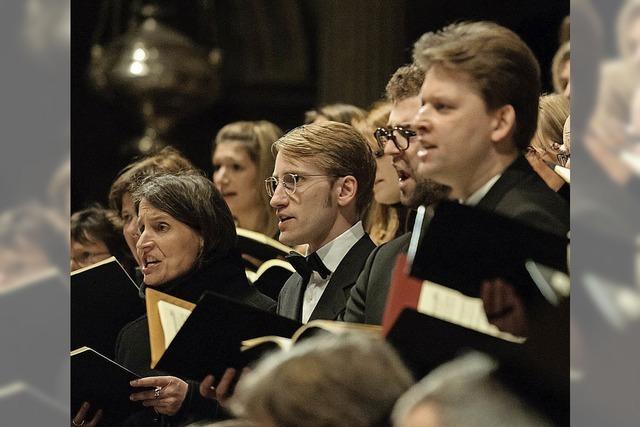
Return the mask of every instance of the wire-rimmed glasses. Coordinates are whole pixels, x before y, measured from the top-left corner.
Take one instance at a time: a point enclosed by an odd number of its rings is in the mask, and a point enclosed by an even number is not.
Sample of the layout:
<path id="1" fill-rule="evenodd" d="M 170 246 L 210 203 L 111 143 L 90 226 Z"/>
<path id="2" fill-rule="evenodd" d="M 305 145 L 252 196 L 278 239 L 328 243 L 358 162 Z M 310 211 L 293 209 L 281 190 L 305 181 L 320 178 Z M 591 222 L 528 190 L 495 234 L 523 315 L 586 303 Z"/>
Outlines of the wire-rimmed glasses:
<path id="1" fill-rule="evenodd" d="M 303 179 L 310 177 L 335 177 L 335 175 L 319 174 L 308 174 L 284 173 L 282 178 L 272 177 L 265 178 L 265 186 L 268 197 L 273 197 L 279 184 L 282 183 L 286 194 L 290 196 L 295 193 L 298 183 Z"/>

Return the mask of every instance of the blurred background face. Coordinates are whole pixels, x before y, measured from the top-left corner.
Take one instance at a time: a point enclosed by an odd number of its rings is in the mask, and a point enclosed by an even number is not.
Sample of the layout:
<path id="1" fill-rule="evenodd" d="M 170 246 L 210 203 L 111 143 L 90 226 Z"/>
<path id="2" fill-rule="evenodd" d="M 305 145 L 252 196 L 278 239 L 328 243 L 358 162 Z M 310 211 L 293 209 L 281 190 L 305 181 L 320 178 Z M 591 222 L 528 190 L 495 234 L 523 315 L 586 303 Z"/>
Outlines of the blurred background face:
<path id="1" fill-rule="evenodd" d="M 400 202 L 400 188 L 397 174 L 393 164 L 393 158 L 389 155 L 385 154 L 380 157 L 376 158 L 376 172 L 374 188 L 374 197 L 377 203 L 387 205 L 392 205 Z"/>
<path id="2" fill-rule="evenodd" d="M 144 276 L 144 283 L 149 286 L 158 286 L 184 275 L 194 266 L 203 243 L 202 239 L 196 231 L 165 212 L 156 208 L 144 199 L 140 202 L 138 214 L 138 223 L 140 235 L 137 245 L 138 258 L 142 261 L 142 272 Z"/>
<path id="3" fill-rule="evenodd" d="M 130 193 L 126 192 L 122 198 L 122 208 L 121 217 L 123 221 L 123 234 L 126 242 L 138 265 L 141 265 L 140 261 L 138 258 L 136 248 L 136 244 L 139 237 L 137 221 L 137 216 Z"/>
<path id="4" fill-rule="evenodd" d="M 256 164 L 251 160 L 247 151 L 239 142 L 224 142 L 217 145 L 213 157 L 214 172 L 213 176 L 213 180 L 217 188 L 221 193 L 225 201 L 229 207 L 234 217 L 237 217 L 239 213 L 256 208 L 258 204 L 261 204 L 259 192 L 263 187 L 256 185 L 257 173 L 258 173 Z"/>
<path id="5" fill-rule="evenodd" d="M 111 255 L 105 243 L 99 240 L 90 239 L 90 241 L 82 242 L 71 240 L 70 265 L 71 272 L 72 271 L 79 269 L 96 263 L 110 257 Z"/>

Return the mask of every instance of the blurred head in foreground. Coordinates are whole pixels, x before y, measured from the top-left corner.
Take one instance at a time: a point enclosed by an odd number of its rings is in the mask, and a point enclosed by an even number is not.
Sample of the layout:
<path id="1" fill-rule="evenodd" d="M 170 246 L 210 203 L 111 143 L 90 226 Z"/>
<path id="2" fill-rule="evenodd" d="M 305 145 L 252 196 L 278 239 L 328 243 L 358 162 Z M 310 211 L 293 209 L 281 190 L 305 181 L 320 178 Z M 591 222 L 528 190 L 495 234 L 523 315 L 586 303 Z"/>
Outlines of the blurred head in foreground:
<path id="1" fill-rule="evenodd" d="M 312 426 L 359 427 L 384 426 L 389 425 L 388 417 L 395 401 L 413 382 L 412 376 L 389 345 L 378 337 L 358 334 L 346 334 L 338 336 L 322 336 L 309 339 L 293 347 L 291 351 L 275 353 L 261 361 L 254 370 L 241 379 L 231 404 L 231 409 L 237 416 L 250 420 L 258 426 L 300 427 Z"/>

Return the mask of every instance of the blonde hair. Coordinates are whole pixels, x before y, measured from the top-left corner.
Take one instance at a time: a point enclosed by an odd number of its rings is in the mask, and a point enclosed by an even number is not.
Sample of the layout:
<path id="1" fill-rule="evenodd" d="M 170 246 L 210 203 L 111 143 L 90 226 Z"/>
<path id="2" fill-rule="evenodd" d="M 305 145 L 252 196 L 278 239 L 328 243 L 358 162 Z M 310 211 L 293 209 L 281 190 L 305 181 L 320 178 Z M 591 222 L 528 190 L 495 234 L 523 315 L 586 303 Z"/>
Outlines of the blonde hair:
<path id="1" fill-rule="evenodd" d="M 380 245 L 394 239 L 400 226 L 400 221 L 397 209 L 393 206 L 379 203 L 373 198 L 367 212 L 364 216 L 363 225 L 372 240 L 376 245 Z M 387 101 L 383 101 L 376 104 L 370 112 L 365 120 L 361 120 L 354 123 L 354 128 L 360 132 L 365 138 L 374 152 L 379 149 L 378 144 L 373 134 L 376 128 L 386 126 L 392 106 L 391 102 Z"/>
<path id="2" fill-rule="evenodd" d="M 569 106 L 569 102 L 564 96 L 556 94 L 548 94 L 540 97 L 539 107 L 538 124 L 536 131 L 530 145 L 539 152 L 545 152 L 554 157 L 559 152 L 552 147 L 554 143 L 561 145 L 563 144 L 563 130 L 564 124 L 570 112 Z"/>
<path id="3" fill-rule="evenodd" d="M 284 134 L 282 130 L 274 124 L 265 120 L 258 121 L 240 121 L 227 124 L 218 132 L 214 141 L 212 155 L 217 145 L 228 143 L 239 143 L 246 151 L 250 159 L 257 167 L 256 179 L 254 185 L 258 188 L 263 188 L 265 179 L 272 175 L 274 167 L 274 158 L 271 152 L 271 145 Z M 259 191 L 260 198 L 258 206 L 263 212 L 262 226 L 257 231 L 268 236 L 273 236 L 277 229 L 277 223 L 275 212 L 270 206 L 270 199 L 265 191 Z"/>
<path id="4" fill-rule="evenodd" d="M 376 167 L 375 160 L 371 149 L 361 134 L 351 126 L 343 123 L 329 121 L 314 124 L 304 125 L 294 129 L 275 142 L 272 147 L 274 155 L 280 153 L 291 159 L 308 160 L 322 169 L 329 175 L 338 177 L 353 176 L 358 184 L 356 199 L 356 212 L 360 218 L 366 210 L 372 198 Z"/>

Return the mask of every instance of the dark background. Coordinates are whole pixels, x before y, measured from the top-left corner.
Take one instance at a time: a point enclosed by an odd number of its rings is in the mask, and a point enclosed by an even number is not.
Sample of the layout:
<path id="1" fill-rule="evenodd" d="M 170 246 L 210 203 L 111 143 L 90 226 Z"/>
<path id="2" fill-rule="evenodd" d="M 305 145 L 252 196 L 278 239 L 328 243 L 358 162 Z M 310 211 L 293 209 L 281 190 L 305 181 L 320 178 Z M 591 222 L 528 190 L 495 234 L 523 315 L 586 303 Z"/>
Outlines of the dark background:
<path id="1" fill-rule="evenodd" d="M 166 21 L 204 46 L 219 45 L 223 52 L 222 94 L 214 104 L 178 122 L 166 139 L 210 175 L 210 142 L 220 127 L 232 121 L 267 119 L 288 130 L 302 123 L 305 111 L 324 103 L 347 102 L 366 108 L 382 96 L 387 80 L 397 67 L 410 61 L 412 44 L 422 34 L 455 21 L 479 19 L 493 20 L 514 30 L 529 44 L 541 63 L 543 88 L 551 92 L 549 67 L 558 44 L 558 30 L 563 17 L 569 13 L 569 1 L 413 0 L 223 0 L 177 1 L 164 0 L 173 11 Z M 106 99 L 94 90 L 87 75 L 92 42 L 95 38 L 101 2 L 72 2 L 71 99 L 72 212 L 94 201 L 105 203 L 109 186 L 121 168 L 130 162 L 134 154 L 133 141 L 140 138 L 144 130 L 143 122 L 124 108 L 123 103 Z M 140 2 L 119 0 L 123 16 Z"/>

